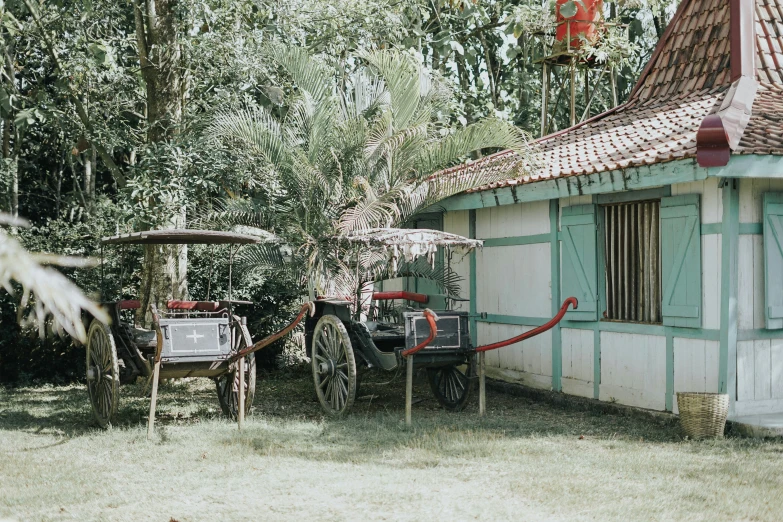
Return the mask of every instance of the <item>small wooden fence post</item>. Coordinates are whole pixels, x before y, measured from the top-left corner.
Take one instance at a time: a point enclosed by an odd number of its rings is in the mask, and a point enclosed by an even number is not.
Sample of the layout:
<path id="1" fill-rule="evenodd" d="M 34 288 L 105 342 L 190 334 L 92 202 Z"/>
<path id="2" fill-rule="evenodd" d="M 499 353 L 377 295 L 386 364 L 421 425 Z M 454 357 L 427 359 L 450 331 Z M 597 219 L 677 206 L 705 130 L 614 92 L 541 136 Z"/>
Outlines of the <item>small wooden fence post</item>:
<path id="1" fill-rule="evenodd" d="M 245 409 L 245 377 L 244 373 L 245 367 L 245 357 L 240 357 L 238 361 L 238 367 L 237 371 L 238 377 L 238 410 L 237 415 L 238 425 L 238 429 L 241 430 L 243 426 Z"/>
<path id="2" fill-rule="evenodd" d="M 485 352 L 480 352 L 479 355 L 479 412 L 481 417 L 485 416 L 486 410 L 486 398 L 485 375 Z"/>
<path id="3" fill-rule="evenodd" d="M 148 423 L 147 439 L 151 440 L 154 432 L 154 428 L 156 407 L 160 369 L 161 364 L 160 357 L 157 357 L 154 366 L 152 388 L 152 392 Z"/>
<path id="4" fill-rule="evenodd" d="M 407 357 L 406 365 L 407 363 L 406 373 L 407 371 L 406 380 L 406 398 L 405 405 L 406 425 L 409 426 L 412 424 L 412 395 L 413 373 L 413 362 L 414 356 L 411 355 Z"/>

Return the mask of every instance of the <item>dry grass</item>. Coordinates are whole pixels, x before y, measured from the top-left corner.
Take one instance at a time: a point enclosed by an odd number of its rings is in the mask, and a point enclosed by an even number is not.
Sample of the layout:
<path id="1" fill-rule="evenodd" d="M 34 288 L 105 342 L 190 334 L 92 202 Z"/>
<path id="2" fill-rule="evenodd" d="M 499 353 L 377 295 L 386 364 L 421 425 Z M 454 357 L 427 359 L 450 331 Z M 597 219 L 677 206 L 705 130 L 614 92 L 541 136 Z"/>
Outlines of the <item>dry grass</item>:
<path id="1" fill-rule="evenodd" d="M 374 395 L 358 401 L 352 416 L 343 420 L 323 420 L 306 373 L 260 379 L 255 412 L 242 432 L 220 417 L 212 383 L 204 379 L 165 385 L 161 392 L 158 438 L 147 443 L 144 420 L 148 404 L 140 387 L 123 387 L 119 420 L 110 432 L 93 429 L 85 390 L 81 386 L 28 388 L 0 391 L 0 516 L 18 520 L 140 520 L 353 519 L 438 520 L 444 519 L 585 520 L 780 520 L 783 509 L 783 443 L 735 439 L 706 442 L 683 441 L 676 430 L 647 420 L 566 410 L 502 394 L 490 392 L 488 418 L 478 419 L 475 403 L 461 415 L 440 412 L 423 381 L 416 384 L 422 401 L 414 405 L 414 427 L 406 428 L 403 422 L 403 379 L 384 387 L 365 382 L 362 393 Z"/>

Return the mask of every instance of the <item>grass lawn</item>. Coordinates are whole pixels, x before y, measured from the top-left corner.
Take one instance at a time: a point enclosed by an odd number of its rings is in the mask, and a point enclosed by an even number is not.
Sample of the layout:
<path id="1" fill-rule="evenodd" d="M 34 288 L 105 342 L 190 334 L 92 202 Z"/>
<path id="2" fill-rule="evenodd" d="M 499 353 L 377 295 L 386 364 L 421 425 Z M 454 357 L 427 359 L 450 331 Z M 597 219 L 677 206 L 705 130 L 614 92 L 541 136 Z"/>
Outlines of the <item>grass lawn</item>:
<path id="1" fill-rule="evenodd" d="M 323 419 L 306 372 L 259 378 L 254 411 L 242 432 L 221 417 L 212 381 L 202 379 L 166 384 L 161 389 L 156 441 L 147 442 L 145 421 L 148 405 L 141 386 L 122 386 L 119 418 L 110 432 L 94 428 L 84 386 L 0 389 L 0 520 L 280 520 L 566 520 L 729 520 L 778 521 L 783 519 L 783 442 L 734 438 L 703 442 L 683 441 L 677 429 L 650 420 L 569 410 L 489 391 L 487 418 L 477 416 L 477 396 L 465 413 L 449 414 L 439 410 L 423 378 L 417 381 L 413 428 L 404 426 L 404 377 L 389 384 L 365 382 L 353 413 L 344 420 Z M 375 374 L 365 379 L 380 381 L 387 375 Z"/>

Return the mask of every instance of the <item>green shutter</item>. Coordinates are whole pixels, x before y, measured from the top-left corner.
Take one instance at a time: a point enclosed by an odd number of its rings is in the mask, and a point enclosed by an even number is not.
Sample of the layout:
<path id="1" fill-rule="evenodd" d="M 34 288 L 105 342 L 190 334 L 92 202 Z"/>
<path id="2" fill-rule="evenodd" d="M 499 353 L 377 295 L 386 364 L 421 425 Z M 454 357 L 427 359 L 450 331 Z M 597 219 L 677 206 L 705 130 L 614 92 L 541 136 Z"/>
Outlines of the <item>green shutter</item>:
<path id="1" fill-rule="evenodd" d="M 689 194 L 661 199 L 660 221 L 662 290 L 662 313 L 664 325 L 697 328 L 702 327 L 701 312 L 702 293 L 700 211 L 698 194 Z"/>
<path id="2" fill-rule="evenodd" d="M 765 316 L 767 329 L 778 329 L 783 328 L 783 193 L 765 193 L 764 198 L 764 228 L 763 232 L 764 252 L 765 287 Z"/>
<path id="3" fill-rule="evenodd" d="M 562 257 L 561 294 L 563 299 L 572 296 L 578 298 L 578 310 L 574 311 L 569 310 L 565 317 L 569 320 L 580 321 L 596 321 L 598 317 L 598 285 L 595 205 L 580 205 L 563 208 L 561 223 Z"/>

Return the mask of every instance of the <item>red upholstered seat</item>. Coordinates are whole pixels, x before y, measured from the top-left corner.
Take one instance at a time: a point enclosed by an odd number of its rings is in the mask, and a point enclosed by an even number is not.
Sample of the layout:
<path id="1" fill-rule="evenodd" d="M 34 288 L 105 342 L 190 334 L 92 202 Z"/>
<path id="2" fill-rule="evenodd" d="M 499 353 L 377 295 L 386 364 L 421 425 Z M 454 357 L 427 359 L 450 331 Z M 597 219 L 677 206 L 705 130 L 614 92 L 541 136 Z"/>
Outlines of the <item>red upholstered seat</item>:
<path id="1" fill-rule="evenodd" d="M 118 310 L 140 309 L 140 300 L 122 300 L 117 303 Z"/>
<path id="2" fill-rule="evenodd" d="M 173 300 L 169 300 L 166 305 L 169 310 L 190 310 L 206 312 L 213 312 L 220 309 L 220 305 L 218 302 L 208 301 L 193 301 Z"/>

